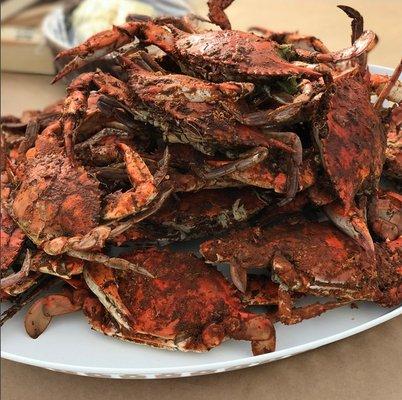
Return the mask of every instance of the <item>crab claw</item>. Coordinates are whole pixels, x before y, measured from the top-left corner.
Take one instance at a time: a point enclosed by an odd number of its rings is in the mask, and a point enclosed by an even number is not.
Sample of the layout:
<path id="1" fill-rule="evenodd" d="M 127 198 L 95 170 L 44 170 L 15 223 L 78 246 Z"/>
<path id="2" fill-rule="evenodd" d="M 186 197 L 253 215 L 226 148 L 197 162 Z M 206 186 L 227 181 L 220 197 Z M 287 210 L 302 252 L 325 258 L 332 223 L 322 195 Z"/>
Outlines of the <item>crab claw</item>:
<path id="1" fill-rule="evenodd" d="M 335 63 L 349 60 L 353 58 L 356 58 L 363 54 L 368 52 L 374 48 L 378 41 L 377 35 L 373 31 L 367 30 L 369 31 L 364 31 L 362 35 L 349 47 L 335 52 L 327 53 L 321 53 L 313 52 L 301 49 L 294 49 L 295 52 L 301 60 L 310 62 L 327 63 Z"/>
<path id="2" fill-rule="evenodd" d="M 208 5 L 209 11 L 208 16 L 211 22 L 219 26 L 223 30 L 227 29 L 231 29 L 231 24 L 229 20 L 224 11 L 228 7 L 231 5 L 234 0 L 208 0 Z"/>
<path id="3" fill-rule="evenodd" d="M 276 344 L 276 336 L 274 327 L 271 320 L 265 315 L 258 315 L 244 312 L 240 314 L 241 318 L 234 321 L 231 333 L 228 327 L 230 337 L 239 340 L 247 340 L 251 341 L 253 355 L 259 355 L 274 351 Z"/>
<path id="4" fill-rule="evenodd" d="M 243 171 L 265 160 L 268 156 L 268 149 L 261 147 L 256 147 L 250 151 L 241 155 L 241 157 L 237 160 L 228 162 L 221 167 L 217 167 L 206 172 L 199 172 L 200 177 L 207 180 L 211 179 L 215 179 L 236 172 Z"/>
<path id="5" fill-rule="evenodd" d="M 22 266 L 20 270 L 20 271 L 5 277 L 1 279 L 0 286 L 1 289 L 4 289 L 14 285 L 21 281 L 22 279 L 28 275 L 31 265 L 31 254 L 29 250 L 28 249 Z"/>
<path id="6" fill-rule="evenodd" d="M 395 241 L 402 235 L 402 195 L 389 191 L 383 191 L 369 204 L 368 211 L 368 220 L 371 226 L 372 231 L 381 239 L 385 241 Z"/>
<path id="7" fill-rule="evenodd" d="M 121 142 L 118 144 L 124 155 L 128 176 L 134 188 L 124 192 L 113 193 L 107 197 L 102 217 L 105 221 L 125 218 L 138 212 L 151 202 L 157 196 L 157 189 L 152 175 L 145 163 L 137 152 L 129 146 Z"/>
<path id="8" fill-rule="evenodd" d="M 231 278 L 233 283 L 240 292 L 245 293 L 247 288 L 247 270 L 236 265 L 233 262 L 230 266 L 230 272 Z"/>
<path id="9" fill-rule="evenodd" d="M 78 291 L 70 296 L 67 294 L 52 294 L 37 300 L 30 308 L 25 318 L 25 322 L 24 322 L 26 331 L 31 338 L 36 339 L 44 332 L 54 316 L 62 315 L 80 310 L 82 306 L 84 298 L 82 295 L 84 293 Z"/>
<path id="10" fill-rule="evenodd" d="M 334 202 L 324 207 L 325 212 L 331 221 L 341 230 L 356 241 L 360 246 L 369 252 L 374 253 L 374 244 L 365 219 L 361 214 L 361 211 L 352 206 L 352 208 L 347 213 L 341 204 Z"/>
<path id="11" fill-rule="evenodd" d="M 306 102 L 298 102 L 284 105 L 272 110 L 261 110 L 250 113 L 243 116 L 240 121 L 246 125 L 253 126 L 275 126 L 288 123 L 290 121 L 295 120 L 299 116 L 302 109 L 305 106 Z"/>
<path id="12" fill-rule="evenodd" d="M 364 21 L 362 15 L 356 10 L 349 6 L 345 5 L 338 5 L 337 7 L 346 13 L 346 15 L 352 19 L 351 26 L 352 24 L 352 43 L 354 43 L 363 33 L 363 27 Z"/>
<path id="13" fill-rule="evenodd" d="M 45 252 L 50 255 L 57 255 L 62 254 L 71 250 L 81 251 L 85 251 L 103 248 L 111 230 L 110 228 L 104 225 L 100 225 L 92 230 L 84 236 L 77 236 L 69 238 L 64 236 L 61 236 L 46 242 L 42 246 Z"/>
<path id="14" fill-rule="evenodd" d="M 129 43 L 133 40 L 133 37 L 138 30 L 140 23 L 134 21 L 130 21 L 120 27 L 114 26 L 113 29 L 100 32 L 92 36 L 88 40 L 76 47 L 62 51 L 56 56 L 56 60 L 62 59 L 68 57 L 74 57 L 55 77 L 52 82 L 53 84 L 73 71 L 82 67 L 92 61 L 96 60 Z"/>

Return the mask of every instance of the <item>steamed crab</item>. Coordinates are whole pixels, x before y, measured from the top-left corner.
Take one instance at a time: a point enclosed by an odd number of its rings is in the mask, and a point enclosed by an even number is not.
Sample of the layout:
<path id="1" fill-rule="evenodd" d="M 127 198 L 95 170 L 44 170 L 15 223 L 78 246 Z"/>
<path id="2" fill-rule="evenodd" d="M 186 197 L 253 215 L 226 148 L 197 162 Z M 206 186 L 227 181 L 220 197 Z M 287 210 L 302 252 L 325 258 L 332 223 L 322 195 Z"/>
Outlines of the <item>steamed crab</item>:
<path id="1" fill-rule="evenodd" d="M 55 77 L 55 81 L 91 61 L 99 58 L 131 42 L 135 37 L 148 45 L 152 44 L 157 46 L 171 57 L 180 67 L 184 73 L 220 82 L 229 80 L 246 81 L 266 80 L 274 77 L 305 76 L 315 80 L 322 75 L 310 68 L 299 66 L 289 61 L 285 58 L 311 62 L 335 62 L 344 61 L 358 56 L 374 47 L 377 41 L 376 35 L 371 31 L 366 31 L 355 42 L 352 47 L 333 53 L 320 53 L 294 48 L 290 45 L 286 49 L 285 54 L 281 53 L 282 49 L 276 42 L 259 37 L 254 34 L 232 30 L 218 31 L 209 31 L 198 33 L 189 33 L 163 21 L 143 20 L 139 19 L 130 21 L 121 26 L 117 26 L 110 30 L 101 32 L 93 36 L 77 47 L 62 52 L 56 57 L 59 59 L 71 56 L 76 57 Z"/>
<path id="2" fill-rule="evenodd" d="M 263 152 L 267 148 L 278 148 L 290 154 L 289 167 L 289 181 L 287 185 L 287 197 L 293 197 L 298 185 L 298 167 L 301 162 L 301 146 L 299 138 L 293 132 L 273 132 L 265 131 L 244 125 L 236 120 L 236 104 L 235 100 L 249 92 L 253 88 L 249 84 L 230 82 L 215 84 L 182 75 L 172 74 L 162 75 L 143 67 L 141 60 L 134 61 L 125 57 L 120 57 L 120 61 L 128 75 L 128 88 L 133 97 L 127 102 L 121 102 L 110 96 L 102 96 L 98 102 L 98 106 L 106 113 L 110 113 L 122 123 L 129 124 L 127 113 L 135 119 L 149 123 L 161 129 L 166 141 L 173 142 L 188 143 L 202 152 L 208 154 L 212 154 L 219 150 L 236 152 L 244 148 L 260 147 Z"/>
<path id="3" fill-rule="evenodd" d="M 81 289 L 71 294 L 54 294 L 41 299 L 32 305 L 26 317 L 25 325 L 28 333 L 33 337 L 37 337 L 46 328 L 52 317 L 83 308 L 92 328 L 107 335 L 134 342 L 171 350 L 203 352 L 215 347 L 228 338 L 251 341 L 254 354 L 261 354 L 275 350 L 275 332 L 271 321 L 267 316 L 249 313 L 245 310 L 237 293 L 219 272 L 207 266 L 200 260 L 189 254 L 150 249 L 125 256 L 132 263 L 137 263 L 154 274 L 155 279 L 143 278 L 127 272 L 119 272 L 92 263 L 84 269 L 84 280 L 95 296 Z M 173 267 L 175 274 L 171 273 Z"/>
<path id="4" fill-rule="evenodd" d="M 322 200 L 314 191 L 311 192 L 312 200 L 320 204 L 328 204 L 325 208 L 328 215 L 335 223 L 358 241 L 364 248 L 373 250 L 373 243 L 364 220 L 364 210 L 360 210 L 355 201 L 358 196 L 367 195 L 370 199 L 375 198 L 384 159 L 386 145 L 385 138 L 385 133 L 378 115 L 375 112 L 370 102 L 370 93 L 360 79 L 358 71 L 353 70 L 335 78 L 334 87 L 334 93 L 328 95 L 326 109 L 317 111 L 318 116 L 314 124 L 313 134 L 320 153 L 324 171 L 330 182 L 329 199 L 332 191 L 335 195 L 335 201 Z M 356 104 L 351 110 L 349 104 Z"/>
<path id="5" fill-rule="evenodd" d="M 208 241 L 202 244 L 200 250 L 208 262 L 229 262 L 234 283 L 240 290 L 245 291 L 247 283 L 247 270 L 251 268 L 270 268 L 273 281 L 280 283 L 278 319 L 287 324 L 297 323 L 304 319 L 314 317 L 328 310 L 356 300 L 369 300 L 388 306 L 399 304 L 402 300 L 401 249 L 401 237 L 394 241 L 375 245 L 376 259 L 363 250 L 351 239 L 328 222 L 321 223 L 297 219 L 292 223 L 287 222 L 264 228 L 257 227 L 242 231 L 235 231 L 226 238 Z M 319 303 L 300 308 L 293 309 L 292 292 L 322 296 L 331 296 L 337 299 L 323 304 Z"/>
<path id="6" fill-rule="evenodd" d="M 374 209 L 377 203 L 378 189 L 387 147 L 386 134 L 378 112 L 385 98 L 389 98 L 389 93 L 396 84 L 402 68 L 402 63 L 400 63 L 381 91 L 373 107 L 370 99 L 371 91 L 369 83 L 370 76 L 367 67 L 365 54 L 355 60 L 355 65 L 352 69 L 344 71 L 336 75 L 334 79 L 334 93 L 323 98 L 324 110 L 318 109 L 318 113 L 323 112 L 313 124 L 313 134 L 320 153 L 324 169 L 331 182 L 331 189 L 339 200 L 331 202 L 325 199 L 321 204 L 326 204 L 325 209 L 328 216 L 338 227 L 356 239 L 363 247 L 372 252 L 374 251 L 373 241 L 367 226 L 366 215 L 369 225 L 373 224 L 379 211 Z M 349 7 L 342 6 L 343 10 L 352 18 L 352 40 L 363 31 L 363 19 L 359 13 Z M 312 193 L 312 200 L 316 201 L 317 191 Z M 349 104 L 355 104 L 352 109 Z M 318 195 L 318 202 L 322 201 Z M 388 235 L 384 232 L 380 236 Z"/>
<path id="7" fill-rule="evenodd" d="M 8 207 L 11 215 L 28 237 L 50 255 L 66 254 L 83 259 L 95 259 L 116 268 L 136 268 L 125 261 L 117 258 L 111 258 L 99 252 L 104 246 L 105 240 L 109 238 L 113 229 L 119 226 L 118 220 L 147 209 L 152 200 L 157 200 L 156 186 L 149 171 L 134 150 L 123 144 L 121 146 L 126 161 L 129 178 L 136 184 L 136 188 L 116 195 L 108 200 L 101 210 L 101 194 L 96 180 L 86 172 L 83 167 L 73 165 L 58 141 L 64 125 L 58 120 L 47 127 L 37 138 L 35 144 L 26 154 L 27 161 L 19 166 L 18 176 L 20 183 L 12 193 L 12 203 Z M 99 225 L 100 214 L 106 221 L 111 220 L 115 225 Z"/>

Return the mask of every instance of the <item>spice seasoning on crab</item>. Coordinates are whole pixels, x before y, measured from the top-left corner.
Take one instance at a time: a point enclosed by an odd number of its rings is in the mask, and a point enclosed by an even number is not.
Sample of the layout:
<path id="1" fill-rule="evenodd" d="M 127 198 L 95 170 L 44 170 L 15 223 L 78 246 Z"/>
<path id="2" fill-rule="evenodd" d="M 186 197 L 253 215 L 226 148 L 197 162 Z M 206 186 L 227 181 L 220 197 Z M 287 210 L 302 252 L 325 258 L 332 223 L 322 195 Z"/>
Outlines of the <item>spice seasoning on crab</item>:
<path id="1" fill-rule="evenodd" d="M 206 351 L 218 345 L 227 338 L 251 340 L 254 355 L 273 351 L 275 344 L 274 328 L 269 318 L 245 311 L 234 288 L 230 286 L 221 274 L 189 254 L 151 250 L 127 256 L 131 262 L 140 264 L 155 275 L 155 279 L 139 279 L 132 274 L 118 273 L 98 265 L 91 265 L 84 272 L 86 283 L 112 315 L 118 321 L 120 326 L 97 327 L 96 323 L 103 322 L 95 320 L 92 322 L 95 329 L 99 328 L 107 334 L 125 339 L 158 347 L 188 351 Z"/>
<path id="2" fill-rule="evenodd" d="M 381 173 L 384 160 L 384 154 L 386 146 L 385 133 L 378 116 L 375 112 L 370 101 L 370 93 L 364 83 L 360 82 L 359 77 L 352 72 L 335 78 L 334 87 L 334 93 L 329 95 L 328 113 L 321 114 L 325 120 L 323 122 L 321 117 L 316 123 L 314 133 L 321 155 L 324 168 L 333 185 L 335 192 L 344 205 L 346 210 L 349 210 L 356 195 L 363 190 L 369 190 L 376 187 Z"/>
<path id="3" fill-rule="evenodd" d="M 97 181 L 87 173 L 83 167 L 74 165 L 66 155 L 57 138 L 57 134 L 62 129 L 59 121 L 50 125 L 37 139 L 34 147 L 27 152 L 27 161 L 19 168 L 20 185 L 14 190 L 11 208 L 12 215 L 22 229 L 35 244 L 42 247 L 48 254 L 55 255 L 66 253 L 74 257 L 85 259 L 95 259 L 116 268 L 135 268 L 124 260 L 117 258 L 111 258 L 99 252 L 104 246 L 106 240 L 110 235 L 112 228 L 104 225 L 99 225 L 100 203 L 100 192 Z"/>
<path id="4" fill-rule="evenodd" d="M 120 122 L 125 123 L 127 113 L 132 115 L 136 119 L 149 123 L 161 129 L 166 141 L 176 143 L 187 143 L 206 154 L 213 154 L 219 150 L 228 153 L 241 151 L 245 148 L 277 148 L 289 154 L 288 169 L 287 197 L 291 199 L 298 188 L 298 167 L 301 162 L 301 147 L 300 140 L 297 135 L 291 132 L 268 132 L 241 124 L 236 118 L 236 100 L 239 94 L 243 94 L 243 86 L 249 84 L 233 83 L 228 82 L 220 84 L 207 83 L 198 79 L 176 74 L 162 75 L 144 68 L 142 59 L 137 59 L 136 62 L 125 57 L 120 57 L 121 64 L 129 75 L 128 86 L 133 94 L 132 101 L 128 104 L 120 102 L 109 96 L 102 96 L 97 104 L 107 113 L 113 110 L 118 119 L 117 109 L 124 111 L 124 117 Z M 188 87 L 196 91 L 198 87 L 203 89 L 201 98 L 189 98 Z M 230 100 L 226 95 L 219 94 L 228 86 L 232 88 L 232 95 Z M 165 93 L 166 87 L 170 90 Z M 217 101 L 217 95 L 221 100 Z"/>
<path id="5" fill-rule="evenodd" d="M 1 299 L 11 298 L 16 304 L 0 316 L 0 325 L 52 283 L 63 283 L 66 291 L 42 297 L 31 306 L 24 322 L 27 333 L 35 339 L 44 331 L 54 316 L 83 309 L 93 329 L 113 337 L 161 348 L 200 352 L 214 348 L 227 339 L 249 340 L 255 355 L 275 350 L 274 322 L 293 324 L 351 302 L 365 300 L 391 307 L 402 302 L 401 232 L 402 228 L 401 197 L 398 193 L 381 191 L 379 182 L 385 160 L 385 177 L 398 178 L 400 106 L 386 111 L 384 100 L 399 102 L 401 62 L 391 77 L 371 76 L 367 68 L 367 54 L 378 41 L 373 31 L 363 31 L 363 17 L 349 6 L 339 6 L 352 20 L 352 46 L 332 53 L 316 37 L 257 29 L 262 35 L 232 30 L 224 11 L 234 0 L 208 0 L 210 21 L 223 28 L 219 31 L 207 31 L 195 26 L 195 16 L 151 18 L 132 15 L 124 25 L 95 35 L 77 47 L 61 52 L 57 58 L 76 56 L 56 77 L 55 81 L 98 58 L 96 71 L 81 74 L 68 85 L 65 99 L 42 111 L 26 111 L 21 118 L 2 117 L 1 152 L 2 156 Z M 157 249 L 152 246 L 219 234 L 234 227 L 226 236 L 204 242 L 199 249 L 207 263 L 229 262 L 233 287 L 216 268 L 188 253 Z M 305 295 L 332 297 L 325 302 L 295 308 L 294 300 Z M 112 249 L 123 256 L 110 257 L 108 244 L 119 245 L 130 240 L 131 253 L 124 255 L 124 249 Z M 269 314 L 253 314 L 245 308 L 250 305 L 269 306 Z M 146 47 L 156 45 L 165 54 L 153 57 Z M 267 269 L 265 275 L 248 275 L 252 268 Z M 333 221 L 317 222 L 321 210 Z M 374 105 L 370 103 L 373 92 L 379 95 Z M 386 146 L 385 127 L 388 131 L 388 150 Z"/>
<path id="6" fill-rule="evenodd" d="M 362 249 L 351 239 L 328 222 L 321 223 L 301 220 L 293 223 L 287 222 L 264 228 L 250 228 L 241 232 L 235 231 L 225 238 L 204 242 L 199 249 L 208 262 L 229 262 L 234 283 L 243 292 L 247 287 L 247 270 L 251 268 L 271 268 L 273 279 L 280 284 L 278 318 L 285 323 L 295 323 L 318 315 L 327 310 L 355 300 L 367 300 L 385 304 L 398 304 L 402 299 L 399 294 L 402 276 L 400 272 L 401 262 L 400 240 L 376 245 L 376 257 L 374 258 Z M 293 309 L 291 292 L 335 297 L 337 301 L 320 304 L 315 304 L 297 309 Z"/>
<path id="7" fill-rule="evenodd" d="M 137 37 L 147 45 L 155 45 L 165 52 L 178 63 L 184 73 L 204 78 L 211 81 L 220 82 L 229 80 L 246 81 L 268 80 L 274 77 L 283 77 L 304 75 L 313 79 L 317 79 L 322 75 L 310 69 L 293 64 L 281 56 L 281 49 L 277 43 L 250 33 L 232 30 L 218 31 L 208 31 L 200 33 L 187 33 L 177 28 L 172 24 L 165 24 L 163 20 L 150 20 L 146 21 L 138 19 L 127 22 L 122 26 L 98 33 L 74 48 L 63 51 L 57 55 L 57 59 L 72 56 L 76 56 L 64 69 L 57 74 L 55 81 L 93 60 L 101 57 L 131 42 Z M 377 38 L 373 31 L 365 31 L 354 43 L 351 47 L 332 53 L 321 53 L 300 49 L 287 45 L 286 54 L 297 60 L 312 62 L 336 62 L 348 60 L 356 57 L 373 48 L 377 42 Z M 174 23 L 173 18 L 170 22 Z"/>
<path id="8" fill-rule="evenodd" d="M 25 239 L 25 235 L 23 231 L 16 225 L 7 212 L 3 206 L 1 206 L 1 224 L 0 229 L 1 229 L 0 252 L 0 270 L 7 270 L 13 262 L 17 257 L 21 250 Z"/>
<path id="9" fill-rule="evenodd" d="M 116 271 L 95 263 L 89 264 L 84 270 L 84 280 L 97 298 L 90 296 L 81 289 L 73 293 L 50 295 L 35 302 L 28 312 L 25 323 L 27 331 L 32 337 L 38 337 L 46 328 L 53 316 L 75 311 L 82 307 L 93 328 L 107 335 L 142 344 L 173 350 L 202 352 L 207 351 L 229 338 L 251 341 L 253 354 L 261 354 L 275 350 L 275 330 L 269 317 L 246 311 L 235 288 L 231 286 L 219 272 L 188 253 L 178 253 L 150 249 L 125 256 L 130 262 L 140 264 L 156 276 L 152 279 L 138 279 L 134 274 Z"/>

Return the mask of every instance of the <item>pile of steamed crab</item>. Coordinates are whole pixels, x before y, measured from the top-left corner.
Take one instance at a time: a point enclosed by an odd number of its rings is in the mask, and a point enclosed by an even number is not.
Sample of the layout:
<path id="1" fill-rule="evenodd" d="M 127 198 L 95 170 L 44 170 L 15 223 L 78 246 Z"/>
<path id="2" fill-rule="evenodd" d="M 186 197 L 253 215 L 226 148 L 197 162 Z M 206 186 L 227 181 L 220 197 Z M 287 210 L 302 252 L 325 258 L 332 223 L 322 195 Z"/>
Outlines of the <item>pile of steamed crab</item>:
<path id="1" fill-rule="evenodd" d="M 61 52 L 56 58 L 65 65 L 53 80 L 66 82 L 66 97 L 42 110 L 26 111 L 21 117 L 3 116 L 1 140 L 1 299 L 12 303 L 1 316 L 1 325 L 26 305 L 25 330 L 34 339 L 43 333 L 54 317 L 81 310 L 94 330 L 128 341 L 166 349 L 205 352 L 229 339 L 250 341 L 253 355 L 275 351 L 275 323 L 295 324 L 338 307 L 366 300 L 390 308 L 402 302 L 402 153 L 401 62 L 390 77 L 369 73 L 366 56 L 378 44 L 375 32 L 364 29 L 362 16 L 349 6 L 338 6 L 351 20 L 351 45 L 332 52 L 318 38 L 294 32 L 277 32 L 261 26 L 244 32 L 233 29 L 224 11 L 234 0 L 209 0 L 209 21 L 196 16 L 149 18 L 131 14 L 125 24 L 97 34 L 75 47 Z M 312 302 L 297 304 L 304 295 Z M 222 263 L 228 269 L 227 277 L 222 274 Z M 192 246 L 175 245 L 193 240 Z M 256 304 L 264 312 L 254 312 Z"/>

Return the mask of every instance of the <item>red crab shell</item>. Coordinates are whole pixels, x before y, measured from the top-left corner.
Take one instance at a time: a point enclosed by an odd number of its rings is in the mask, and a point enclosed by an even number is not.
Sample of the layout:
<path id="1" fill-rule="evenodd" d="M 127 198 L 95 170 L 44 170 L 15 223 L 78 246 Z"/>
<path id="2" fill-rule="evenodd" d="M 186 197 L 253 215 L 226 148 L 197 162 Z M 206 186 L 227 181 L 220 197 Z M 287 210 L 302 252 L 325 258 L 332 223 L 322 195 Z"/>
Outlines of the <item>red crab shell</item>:
<path id="1" fill-rule="evenodd" d="M 234 289 L 219 272 L 188 253 L 176 253 L 151 249 L 125 256 L 129 261 L 140 264 L 154 275 L 153 279 L 139 277 L 129 273 L 105 268 L 101 265 L 91 264 L 84 273 L 85 280 L 91 289 L 119 322 L 120 327 L 104 318 L 100 319 L 100 308 L 94 304 L 84 310 L 89 317 L 94 328 L 107 334 L 136 342 L 169 349 L 179 349 L 183 351 L 205 351 L 220 344 L 227 337 L 239 339 L 251 340 L 254 354 L 260 354 L 272 350 L 274 339 L 274 332 L 270 319 L 262 315 L 249 313 L 244 309 L 239 296 Z"/>
<path id="2" fill-rule="evenodd" d="M 246 270 L 252 268 L 270 268 L 273 257 L 277 254 L 281 254 L 292 262 L 301 271 L 311 277 L 312 281 L 325 282 L 329 285 L 339 286 L 341 294 L 343 286 L 352 287 L 359 287 L 372 286 L 377 275 L 376 266 L 372 261 L 372 256 L 366 253 L 351 239 L 328 222 L 318 223 L 305 221 L 293 223 L 289 221 L 265 228 L 251 228 L 240 231 L 235 231 L 225 238 L 205 241 L 199 249 L 208 262 L 229 262 L 233 268 Z"/>
<path id="3" fill-rule="evenodd" d="M 370 93 L 366 85 L 353 74 L 349 74 L 336 78 L 334 88 L 335 92 L 329 98 L 328 112 L 326 118 L 326 126 L 323 130 L 319 122 L 315 127 L 315 135 L 319 147 L 324 168 L 329 177 L 338 196 L 344 203 L 346 210 L 349 209 L 357 193 L 364 189 L 369 189 L 376 185 L 381 174 L 385 155 L 386 143 L 385 133 L 381 122 L 370 101 Z"/>
<path id="4" fill-rule="evenodd" d="M 97 225 L 100 212 L 100 193 L 97 182 L 81 167 L 75 167 L 65 156 L 62 149 L 58 144 L 54 136 L 48 135 L 44 132 L 38 137 L 35 148 L 29 150 L 21 184 L 15 192 L 12 207 L 14 216 L 25 231 L 34 242 L 38 244 L 58 236 L 84 234 Z"/>
<path id="5" fill-rule="evenodd" d="M 178 59 L 183 58 L 188 65 L 191 59 L 191 66 L 183 65 L 187 71 L 214 81 L 221 81 L 223 76 L 228 80 L 266 80 L 273 77 L 282 77 L 303 75 L 315 79 L 319 78 L 321 74 L 310 69 L 294 65 L 281 58 L 278 47 L 275 42 L 260 37 L 251 33 L 231 30 L 213 31 L 198 34 L 186 35 L 176 41 L 175 48 Z"/>

